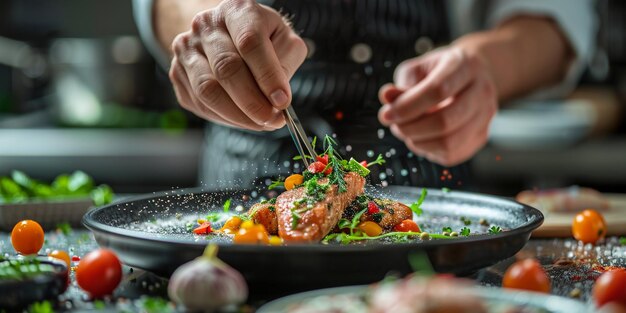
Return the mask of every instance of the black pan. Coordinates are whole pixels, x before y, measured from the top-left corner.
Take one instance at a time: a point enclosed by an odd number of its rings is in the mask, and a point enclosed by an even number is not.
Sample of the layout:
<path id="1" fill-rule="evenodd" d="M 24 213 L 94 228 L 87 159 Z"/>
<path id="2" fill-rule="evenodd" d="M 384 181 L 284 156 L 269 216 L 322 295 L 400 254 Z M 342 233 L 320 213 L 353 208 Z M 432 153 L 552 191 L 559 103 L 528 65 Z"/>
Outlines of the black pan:
<path id="1" fill-rule="evenodd" d="M 430 190 L 423 205 L 424 214 L 417 219 L 423 231 L 440 233 L 442 226 L 450 226 L 458 232 L 464 225 L 460 218 L 472 221 L 469 227 L 473 233 L 483 233 L 464 237 L 405 243 L 388 243 L 370 242 L 361 245 L 319 244 L 284 246 L 264 246 L 236 245 L 224 240 L 195 236 L 185 228 L 185 221 L 205 216 L 209 211 L 222 210 L 222 203 L 229 198 L 233 199 L 231 212 L 239 205 L 248 208 L 265 195 L 246 191 L 230 191 L 210 192 L 193 189 L 165 192 L 124 201 L 95 209 L 87 213 L 83 219 L 84 226 L 92 230 L 99 245 L 113 249 L 125 264 L 168 276 L 179 266 L 202 254 L 207 243 L 214 241 L 220 245 L 218 257 L 238 270 L 244 275 L 253 292 L 267 292 L 267 286 L 278 287 L 291 292 L 329 286 L 364 284 L 381 280 L 388 273 L 406 274 L 412 271 L 407 256 L 417 251 L 425 252 L 436 271 L 464 275 L 493 264 L 513 255 L 525 245 L 532 231 L 541 225 L 544 217 L 538 210 L 511 200 L 487 195 L 452 191 Z M 417 188 L 393 186 L 383 189 L 382 193 L 391 198 L 409 204 L 417 199 L 421 190 Z M 479 219 L 486 219 L 491 226 L 499 226 L 504 230 L 498 234 L 486 234 L 488 227 L 479 225 Z"/>

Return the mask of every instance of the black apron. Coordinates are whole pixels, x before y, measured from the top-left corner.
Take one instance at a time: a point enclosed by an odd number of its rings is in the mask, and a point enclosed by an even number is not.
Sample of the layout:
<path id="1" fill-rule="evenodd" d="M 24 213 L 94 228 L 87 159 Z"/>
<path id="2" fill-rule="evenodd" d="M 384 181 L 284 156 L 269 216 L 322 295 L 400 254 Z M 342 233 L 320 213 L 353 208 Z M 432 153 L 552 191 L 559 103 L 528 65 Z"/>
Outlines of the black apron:
<path id="1" fill-rule="evenodd" d="M 370 180 L 373 184 L 460 188 L 468 186 L 469 168 L 466 164 L 452 168 L 444 168 L 413 154 L 378 121 L 377 113 L 381 105 L 377 97 L 380 86 L 392 81 L 394 69 L 402 61 L 415 57 L 449 41 L 449 32 L 445 1 L 433 0 L 279 0 L 263 2 L 291 18 L 295 30 L 305 41 L 309 49 L 307 59 L 291 80 L 294 107 L 309 135 L 318 137 L 318 152 L 322 151 L 321 140 L 325 134 L 333 134 L 339 143 L 342 155 L 360 160 L 373 160 L 380 153 L 388 160 L 386 166 L 373 166 Z M 201 176 L 202 184 L 218 188 L 234 186 L 248 188 L 254 185 L 267 185 L 273 178 L 303 171 L 302 162 L 291 159 L 298 154 L 286 128 L 270 133 L 250 132 L 211 124 L 207 128 Z"/>

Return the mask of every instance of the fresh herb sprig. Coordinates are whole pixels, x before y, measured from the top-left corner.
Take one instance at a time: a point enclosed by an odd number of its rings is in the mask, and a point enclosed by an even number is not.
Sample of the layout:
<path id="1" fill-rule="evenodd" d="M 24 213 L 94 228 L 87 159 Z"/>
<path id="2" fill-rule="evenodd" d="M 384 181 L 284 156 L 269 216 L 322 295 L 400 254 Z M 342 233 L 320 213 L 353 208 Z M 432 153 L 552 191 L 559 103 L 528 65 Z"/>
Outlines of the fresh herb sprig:
<path id="1" fill-rule="evenodd" d="M 418 232 L 390 232 L 382 234 L 378 236 L 368 236 L 367 234 L 360 232 L 356 232 L 355 234 L 339 233 L 333 233 L 326 236 L 322 241 L 324 243 L 328 243 L 332 241 L 337 241 L 345 244 L 357 241 L 369 240 L 373 240 L 390 237 L 396 239 L 396 242 L 406 242 L 408 236 L 414 236 L 418 237 L 424 233 Z M 439 235 L 441 234 L 429 234 L 429 238 L 440 239 L 451 239 L 454 237 Z"/>
<path id="2" fill-rule="evenodd" d="M 465 236 L 466 236 L 466 237 L 470 235 L 470 229 L 467 227 L 463 227 L 460 232 L 460 235 Z"/>
<path id="3" fill-rule="evenodd" d="M 330 185 L 337 185 L 338 193 L 342 193 L 347 191 L 347 185 L 344 178 L 345 171 L 342 165 L 342 157 L 336 152 L 335 148 L 337 144 L 335 140 L 331 137 L 327 135 L 324 140 L 324 144 L 325 154 L 328 155 L 328 164 L 324 170 L 331 167 L 332 171 L 328 176 Z"/>
<path id="4" fill-rule="evenodd" d="M 425 199 L 427 195 L 427 189 L 423 188 L 421 192 L 420 197 L 415 202 L 410 205 L 410 209 L 418 216 L 420 216 L 423 214 L 423 210 L 421 207 L 421 206 Z"/>
<path id="5" fill-rule="evenodd" d="M 284 187 L 284 180 L 281 178 L 277 179 L 279 180 L 274 181 L 268 186 L 268 190 L 271 190 L 280 187 Z"/>
<path id="6" fill-rule="evenodd" d="M 621 245 L 626 245 L 626 237 L 620 237 L 619 242 Z"/>
<path id="7" fill-rule="evenodd" d="M 368 162 L 367 165 L 368 168 L 374 165 L 381 165 L 386 163 L 386 161 L 383 157 L 382 154 L 379 154 L 375 160 L 371 162 Z"/>
<path id="8" fill-rule="evenodd" d="M 230 209 L 232 198 L 229 198 L 224 202 L 223 207 L 223 211 L 221 212 L 214 212 L 210 213 L 206 216 L 206 220 L 213 223 L 220 221 L 224 215 L 224 213 L 228 213 Z"/>
<path id="9" fill-rule="evenodd" d="M 488 232 L 491 234 L 498 234 L 502 232 L 502 228 L 498 226 L 491 226 L 493 227 L 489 228 Z"/>

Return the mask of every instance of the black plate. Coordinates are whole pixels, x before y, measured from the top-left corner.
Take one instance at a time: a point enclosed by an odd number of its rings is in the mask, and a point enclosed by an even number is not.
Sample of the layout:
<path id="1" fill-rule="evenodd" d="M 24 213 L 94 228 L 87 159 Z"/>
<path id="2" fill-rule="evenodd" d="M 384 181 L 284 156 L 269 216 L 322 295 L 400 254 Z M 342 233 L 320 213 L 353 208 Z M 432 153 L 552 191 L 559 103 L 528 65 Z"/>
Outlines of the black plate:
<path id="1" fill-rule="evenodd" d="M 424 213 L 417 221 L 425 232 L 441 232 L 441 226 L 450 226 L 457 231 L 464 227 L 459 217 L 465 217 L 473 223 L 468 226 L 475 233 L 483 233 L 466 237 L 406 243 L 382 243 L 372 242 L 362 245 L 319 244 L 284 246 L 264 246 L 236 245 L 224 240 L 195 236 L 185 229 L 185 221 L 204 216 L 210 211 L 221 211 L 223 202 L 229 198 L 233 199 L 231 211 L 238 205 L 249 207 L 263 196 L 255 192 L 239 191 L 207 192 L 195 189 L 165 192 L 121 202 L 98 208 L 87 213 L 82 220 L 85 226 L 92 230 L 99 245 L 113 249 L 127 265 L 151 271 L 167 277 L 180 265 L 202 254 L 207 242 L 217 242 L 220 246 L 218 257 L 243 273 L 253 292 L 263 292 L 268 284 L 275 288 L 279 286 L 290 292 L 332 286 L 370 283 L 381 280 L 389 272 L 404 274 L 412 271 L 407 258 L 409 254 L 419 250 L 426 253 L 436 271 L 460 274 L 467 274 L 512 256 L 524 246 L 533 230 L 540 226 L 544 216 L 538 210 L 505 198 L 462 192 L 447 192 L 431 189 L 423 205 Z M 416 187 L 386 187 L 380 192 L 391 198 L 409 204 L 417 199 L 421 190 Z M 481 217 L 504 230 L 498 234 L 486 234 L 488 227 L 477 225 Z M 244 195 L 252 195 L 248 201 L 243 201 Z"/>
<path id="2" fill-rule="evenodd" d="M 15 311 L 26 308 L 31 304 L 38 301 L 53 300 L 66 290 L 68 286 L 68 269 L 65 263 L 54 258 L 43 256 L 39 256 L 35 258 L 42 264 L 47 264 L 52 266 L 54 271 L 42 273 L 31 277 L 19 280 L 0 280 L 0 311 L 3 310 Z M 23 259 L 23 257 L 12 257 L 7 260 L 18 260 Z M 8 262 L 6 260 L 0 262 Z"/>

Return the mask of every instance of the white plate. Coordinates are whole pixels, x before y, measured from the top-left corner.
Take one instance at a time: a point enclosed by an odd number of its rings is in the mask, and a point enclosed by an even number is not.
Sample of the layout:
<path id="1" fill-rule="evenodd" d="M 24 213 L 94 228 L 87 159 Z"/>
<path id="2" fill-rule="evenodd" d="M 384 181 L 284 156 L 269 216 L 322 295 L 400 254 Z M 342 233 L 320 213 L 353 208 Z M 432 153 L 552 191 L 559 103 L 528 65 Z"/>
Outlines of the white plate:
<path id="1" fill-rule="evenodd" d="M 574 300 L 562 297 L 529 292 L 511 291 L 499 288 L 490 288 L 477 286 L 472 288 L 472 292 L 475 292 L 478 297 L 484 299 L 488 304 L 490 308 L 505 305 L 511 305 L 537 309 L 552 313 L 576 313 L 593 312 L 593 309 L 581 302 Z M 289 308 L 308 300 L 318 297 L 331 296 L 339 296 L 356 295 L 357 297 L 365 295 L 369 286 L 349 286 L 347 287 L 341 287 L 315 290 L 296 294 L 284 297 L 270 302 L 260 308 L 256 313 L 287 313 Z"/>

